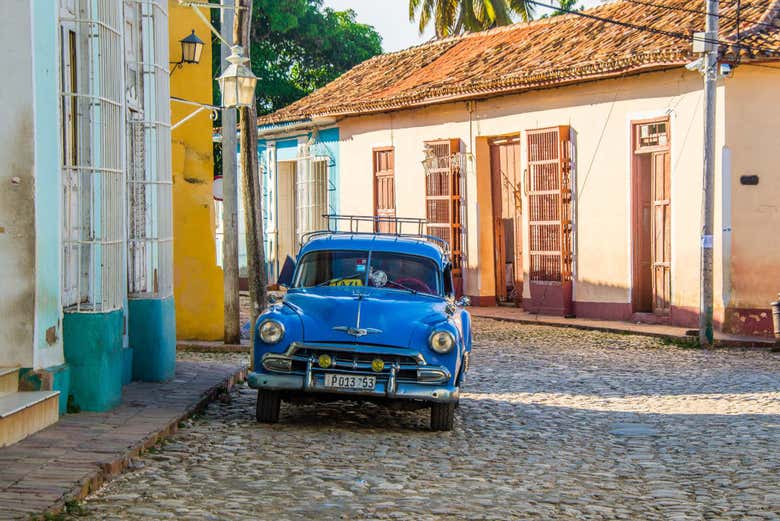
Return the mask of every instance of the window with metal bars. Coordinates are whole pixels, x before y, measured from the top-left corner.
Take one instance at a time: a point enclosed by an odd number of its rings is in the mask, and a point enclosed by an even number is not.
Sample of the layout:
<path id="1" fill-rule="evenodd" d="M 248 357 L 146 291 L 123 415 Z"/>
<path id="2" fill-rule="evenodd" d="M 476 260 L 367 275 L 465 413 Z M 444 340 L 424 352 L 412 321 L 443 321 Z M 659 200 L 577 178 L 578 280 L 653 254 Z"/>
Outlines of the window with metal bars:
<path id="1" fill-rule="evenodd" d="M 63 244 L 62 303 L 67 311 L 111 311 L 122 307 L 125 291 L 123 272 L 124 219 L 123 108 L 123 63 L 121 31 L 123 20 L 122 2 L 95 2 L 91 0 L 69 0 L 60 4 L 60 32 L 61 66 L 60 85 L 63 133 L 62 175 L 63 183 Z"/>
<path id="2" fill-rule="evenodd" d="M 463 232 L 463 197 L 465 182 L 465 165 L 464 156 L 460 152 L 460 139 L 455 139 L 431 141 L 425 142 L 425 185 L 427 233 L 445 240 L 449 243 L 452 254 L 453 276 L 457 294 L 462 294 Z"/>
<path id="3" fill-rule="evenodd" d="M 166 3 L 159 0 L 127 0 L 125 4 L 126 28 L 136 33 L 131 37 L 126 34 L 125 43 L 134 47 L 125 49 L 129 77 L 131 71 L 140 71 L 141 79 L 133 84 L 135 97 L 141 102 L 141 109 L 128 115 L 129 138 L 127 162 L 128 170 L 128 289 L 131 297 L 170 297 L 173 292 L 172 182 L 171 175 L 169 90 L 168 55 L 168 21 Z M 140 19 L 140 24 L 129 22 Z"/>
<path id="4" fill-rule="evenodd" d="M 529 249 L 530 262 L 529 277 L 531 281 L 548 281 L 563 282 L 571 280 L 572 273 L 571 166 L 571 146 L 569 126 L 561 126 L 552 128 L 527 131 L 528 170 L 524 181 L 528 200 Z"/>
<path id="5" fill-rule="evenodd" d="M 327 218 L 323 216 L 329 214 L 329 186 L 328 175 L 329 159 L 325 157 L 310 156 L 307 146 L 302 155 L 298 158 L 296 170 L 296 237 L 298 244 L 303 235 L 309 232 L 327 228 Z"/>

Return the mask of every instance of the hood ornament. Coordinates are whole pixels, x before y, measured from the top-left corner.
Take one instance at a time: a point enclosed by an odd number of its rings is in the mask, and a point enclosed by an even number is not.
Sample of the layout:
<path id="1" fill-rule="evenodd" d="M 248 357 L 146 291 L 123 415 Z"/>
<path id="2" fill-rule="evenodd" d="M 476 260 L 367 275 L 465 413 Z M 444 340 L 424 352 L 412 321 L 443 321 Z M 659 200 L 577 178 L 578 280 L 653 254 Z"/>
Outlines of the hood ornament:
<path id="1" fill-rule="evenodd" d="M 382 330 L 374 328 L 360 328 L 360 322 L 362 305 L 365 295 L 361 293 L 356 293 L 355 298 L 358 302 L 355 326 L 336 326 L 331 329 L 335 331 L 341 331 L 351 336 L 358 338 L 371 334 L 379 334 L 383 332 Z"/>
<path id="2" fill-rule="evenodd" d="M 337 326 L 332 328 L 335 331 L 342 331 L 349 335 L 358 338 L 370 334 L 379 334 L 383 331 L 375 328 L 363 328 L 347 326 Z"/>

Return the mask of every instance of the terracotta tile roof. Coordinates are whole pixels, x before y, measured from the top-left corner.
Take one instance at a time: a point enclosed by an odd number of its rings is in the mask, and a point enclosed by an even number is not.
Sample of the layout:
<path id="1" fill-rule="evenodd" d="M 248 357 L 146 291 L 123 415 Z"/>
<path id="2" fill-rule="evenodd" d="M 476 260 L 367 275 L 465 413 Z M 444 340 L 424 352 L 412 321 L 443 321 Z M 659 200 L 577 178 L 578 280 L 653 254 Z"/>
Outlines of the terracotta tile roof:
<path id="1" fill-rule="evenodd" d="M 692 59 L 690 34 L 704 29 L 705 0 L 620 0 L 582 12 L 588 16 L 618 21 L 632 26 L 651 27 L 659 31 L 653 33 L 573 14 L 530 22 L 433 42 L 401 51 L 377 56 L 358 65 L 331 83 L 285 108 L 258 119 L 261 126 L 326 116 L 339 116 L 395 110 L 454 100 L 474 99 L 681 66 Z M 723 49 L 725 59 L 760 59 L 780 56 L 780 0 L 741 0 L 740 45 L 736 45 L 736 2 L 721 2 L 720 40 L 733 43 Z"/>

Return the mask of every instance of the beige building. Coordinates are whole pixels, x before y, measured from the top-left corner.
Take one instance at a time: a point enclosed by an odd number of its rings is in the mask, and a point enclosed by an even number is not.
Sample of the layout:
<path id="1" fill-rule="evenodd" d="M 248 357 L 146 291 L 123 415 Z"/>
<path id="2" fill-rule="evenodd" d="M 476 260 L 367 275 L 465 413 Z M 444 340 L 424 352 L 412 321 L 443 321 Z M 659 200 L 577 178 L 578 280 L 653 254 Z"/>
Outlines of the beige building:
<path id="1" fill-rule="evenodd" d="M 704 28 L 704 16 L 684 0 L 663 0 L 654 7 L 622 0 L 584 12 L 588 16 L 567 15 L 445 40 L 373 58 L 304 99 L 259 121 L 266 146 L 306 129 L 313 135 L 337 127 L 338 185 L 332 196 L 340 213 L 427 218 L 428 231 L 451 241 L 463 290 L 478 305 L 514 302 L 533 312 L 697 326 L 698 321 L 702 211 L 703 85 L 701 74 L 683 67 L 697 58 L 691 51 L 691 33 Z M 721 7 L 722 77 L 719 81 L 716 137 L 715 292 L 715 321 L 727 332 L 763 335 L 772 333 L 769 303 L 780 290 L 780 242 L 773 237 L 780 224 L 780 181 L 775 158 L 780 149 L 780 62 L 779 3 L 773 0 L 742 1 L 738 24 L 734 5 Z M 279 179 L 270 163 L 270 193 Z"/>

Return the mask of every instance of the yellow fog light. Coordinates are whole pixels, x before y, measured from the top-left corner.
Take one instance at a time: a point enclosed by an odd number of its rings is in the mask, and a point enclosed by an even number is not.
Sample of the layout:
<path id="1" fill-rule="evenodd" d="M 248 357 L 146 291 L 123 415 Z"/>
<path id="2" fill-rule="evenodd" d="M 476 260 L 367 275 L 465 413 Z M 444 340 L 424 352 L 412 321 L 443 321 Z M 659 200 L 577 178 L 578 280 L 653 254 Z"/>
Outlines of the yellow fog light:
<path id="1" fill-rule="evenodd" d="M 319 356 L 318 360 L 318 364 L 321 368 L 325 369 L 329 368 L 332 364 L 332 357 L 326 354 L 323 354 Z"/>
<path id="2" fill-rule="evenodd" d="M 385 364 L 383 360 L 377 358 L 373 360 L 371 366 L 374 372 L 381 372 L 384 368 Z"/>

